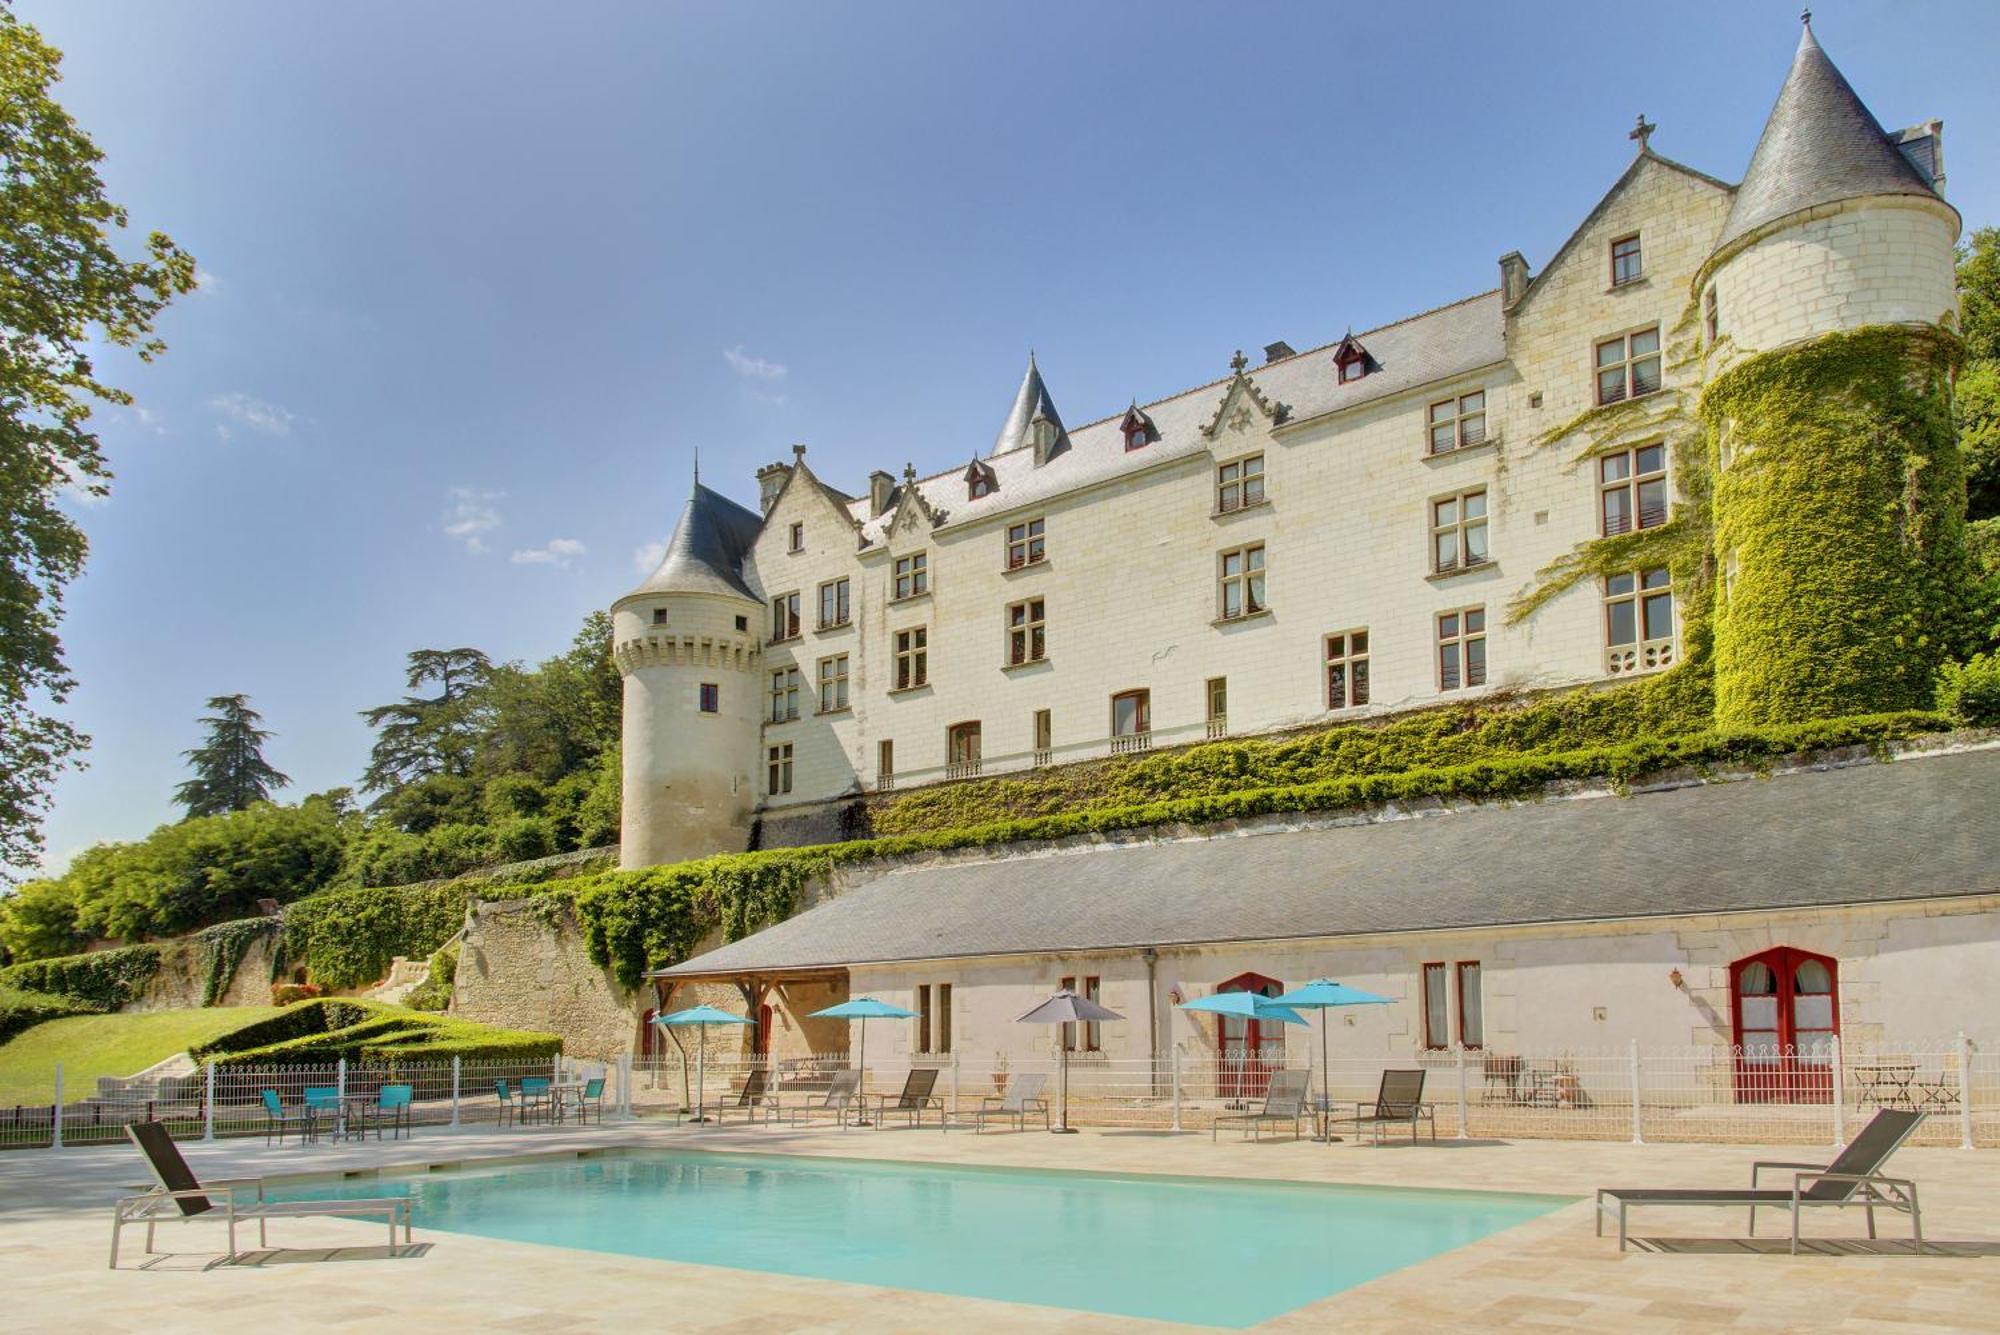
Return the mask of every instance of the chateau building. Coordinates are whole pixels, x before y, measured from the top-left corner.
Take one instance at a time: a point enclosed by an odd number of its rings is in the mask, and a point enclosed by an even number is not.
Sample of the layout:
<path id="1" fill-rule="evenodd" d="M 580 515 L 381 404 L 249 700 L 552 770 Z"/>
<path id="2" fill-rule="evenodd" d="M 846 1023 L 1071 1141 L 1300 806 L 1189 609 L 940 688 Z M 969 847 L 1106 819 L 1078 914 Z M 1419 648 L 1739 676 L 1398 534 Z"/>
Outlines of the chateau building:
<path id="1" fill-rule="evenodd" d="M 1955 325 L 1954 248 L 1961 220 L 1944 198 L 1940 124 L 1886 133 L 1806 29 L 1749 169 L 1737 185 L 1655 153 L 1642 116 L 1630 165 L 1540 271 L 1509 250 L 1490 291 L 1301 352 L 1277 341 L 1215 381 L 1070 427 L 1033 356 L 995 440 L 942 472 L 874 472 L 854 495 L 816 476 L 803 448 L 759 471 L 755 510 L 697 483 L 658 570 L 614 605 L 616 659 L 624 678 L 624 865 L 640 867 L 745 846 L 754 821 L 855 794 L 1388 712 L 1493 692 L 1606 681 L 1665 670 L 1685 653 L 1676 576 L 1661 562 L 1596 575 L 1529 603 L 1544 573 L 1593 542 L 1670 524 L 1686 500 L 1689 457 L 1719 472 L 1760 444 L 1756 422 L 1725 421 L 1712 436 L 1690 427 L 1701 389 L 1743 358 L 1842 331 Z M 1716 488 L 1718 698 L 1777 638 L 1815 633 L 1757 613 L 1815 553 L 1809 542 L 1769 552 L 1730 524 L 1746 488 Z M 1896 703 L 1865 651 L 1825 667 L 1855 675 L 1856 699 Z"/>

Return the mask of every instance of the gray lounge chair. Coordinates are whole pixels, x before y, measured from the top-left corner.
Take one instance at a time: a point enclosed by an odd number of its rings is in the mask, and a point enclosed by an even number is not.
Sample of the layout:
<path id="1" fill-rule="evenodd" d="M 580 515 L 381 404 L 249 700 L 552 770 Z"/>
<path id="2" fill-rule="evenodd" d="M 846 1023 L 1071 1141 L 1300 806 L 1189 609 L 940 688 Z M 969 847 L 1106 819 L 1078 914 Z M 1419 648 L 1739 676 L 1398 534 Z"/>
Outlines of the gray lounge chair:
<path id="1" fill-rule="evenodd" d="M 781 1112 L 780 1094 L 770 1088 L 768 1072 L 760 1067 L 749 1071 L 734 1103 L 722 1103 L 716 1110 L 716 1121 L 723 1122 L 730 1113 L 742 1113 L 748 1121 L 773 1121 Z"/>
<path id="2" fill-rule="evenodd" d="M 1875 1209 L 1879 1207 L 1909 1214 L 1915 1243 L 1922 1249 L 1921 1215 L 1915 1182 L 1886 1176 L 1878 1171 L 1894 1151 L 1910 1137 L 1925 1114 L 1913 1111 L 1883 1108 L 1830 1165 L 1767 1161 L 1752 1164 L 1752 1183 L 1749 1189 L 1600 1189 L 1597 1195 L 1597 1235 L 1603 1235 L 1604 1218 L 1615 1202 L 1619 1249 L 1627 1249 L 1627 1212 L 1632 1205 L 1671 1205 L 1716 1207 L 1749 1206 L 1749 1229 L 1754 1237 L 1756 1211 L 1760 1206 L 1787 1209 L 1791 1214 L 1791 1252 L 1799 1250 L 1801 1211 L 1811 1206 L 1861 1207 L 1866 1211 L 1868 1238 L 1876 1238 Z M 1791 1188 L 1759 1189 L 1759 1174 L 1764 1169 L 1792 1170 Z"/>
<path id="3" fill-rule="evenodd" d="M 1369 1129 L 1373 1143 L 1380 1144 L 1383 1129 L 1392 1126 L 1408 1125 L 1412 1144 L 1417 1141 L 1419 1124 L 1429 1123 L 1431 1141 L 1437 1140 L 1433 1109 L 1421 1100 L 1427 1072 L 1422 1069 L 1384 1070 L 1376 1101 L 1355 1103 L 1352 1115 L 1330 1118 L 1329 1134 L 1333 1125 L 1349 1125 L 1358 1130 Z"/>
<path id="4" fill-rule="evenodd" d="M 390 1249 L 395 1249 L 397 1224 L 402 1224 L 405 1244 L 412 1241 L 409 1198 L 380 1198 L 320 1201 L 266 1202 L 262 1180 L 203 1184 L 192 1172 L 164 1124 L 151 1122 L 126 1125 L 126 1134 L 146 1158 L 158 1185 L 146 1194 L 122 1198 L 116 1203 L 109 1266 L 116 1269 L 122 1228 L 128 1224 L 146 1224 L 146 1252 L 152 1253 L 157 1222 L 184 1222 L 199 1218 L 222 1219 L 228 1230 L 228 1260 L 239 1257 L 235 1230 L 239 1221 L 256 1221 L 259 1247 L 267 1247 L 266 1223 L 274 1218 L 335 1217 L 384 1218 L 388 1224 Z M 237 1201 L 238 1191 L 254 1187 L 255 1201 Z"/>
<path id="5" fill-rule="evenodd" d="M 1039 1112 L 1046 1128 L 1052 1125 L 1048 1100 L 1041 1094 L 1048 1078 L 1045 1073 L 1014 1075 L 1002 1094 L 984 1096 L 979 1107 L 970 1114 L 976 1134 L 983 1130 L 987 1118 L 1012 1120 L 1017 1130 L 1025 1130 L 1027 1118 L 1034 1113 Z"/>
<path id="6" fill-rule="evenodd" d="M 1290 1123 L 1294 1140 L 1299 1138 L 1301 1121 L 1304 1116 L 1310 1078 L 1310 1072 L 1303 1070 L 1281 1070 L 1273 1074 L 1267 1084 L 1263 1106 L 1259 1111 L 1217 1115 L 1211 1123 L 1211 1139 L 1215 1140 L 1222 1125 L 1243 1125 L 1250 1139 L 1258 1139 L 1262 1125 Z"/>
<path id="7" fill-rule="evenodd" d="M 944 1104 L 933 1094 L 939 1073 L 936 1067 L 910 1069 L 904 1087 L 897 1095 L 876 1095 L 875 1126 L 879 1129 L 887 1113 L 892 1111 L 904 1114 L 908 1126 L 920 1126 L 925 1109 L 934 1108 L 939 1111 L 941 1125 L 944 1118 Z"/>
<path id="8" fill-rule="evenodd" d="M 791 1109 L 786 1119 L 793 1124 L 821 1115 L 832 1114 L 844 1130 L 849 1123 L 849 1114 L 859 1100 L 861 1075 L 858 1070 L 846 1069 L 833 1072 L 827 1088 L 819 1099 Z"/>

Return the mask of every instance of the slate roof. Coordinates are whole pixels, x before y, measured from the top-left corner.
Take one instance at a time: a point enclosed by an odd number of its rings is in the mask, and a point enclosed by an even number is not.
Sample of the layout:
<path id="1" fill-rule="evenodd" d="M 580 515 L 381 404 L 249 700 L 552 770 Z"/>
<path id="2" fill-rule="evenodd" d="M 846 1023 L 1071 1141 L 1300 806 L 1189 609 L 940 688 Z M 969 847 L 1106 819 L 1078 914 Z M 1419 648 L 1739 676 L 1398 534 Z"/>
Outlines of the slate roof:
<path id="1" fill-rule="evenodd" d="M 1249 371 L 1250 377 L 1267 397 L 1290 406 L 1290 423 L 1346 409 L 1500 362 L 1505 358 L 1503 316 L 1497 289 L 1391 324 L 1351 335 L 1364 343 L 1379 369 L 1357 381 L 1340 384 L 1331 353 L 1340 340 Z M 1126 410 L 1067 432 L 1069 448 L 1038 469 L 1027 441 L 986 458 L 995 471 L 996 489 L 990 496 L 968 501 L 963 466 L 919 480 L 916 486 L 934 507 L 948 512 L 947 530 L 1171 460 L 1206 454 L 1209 444 L 1199 431 L 1215 414 L 1232 380 L 1226 376 L 1141 407 L 1153 422 L 1159 438 L 1142 449 L 1126 452 L 1121 426 Z M 879 543 L 896 510 L 870 517 L 866 497 L 849 507 L 869 543 Z M 1009 419 L 1010 427 L 1032 385 L 1041 385 L 1039 370 L 1031 365 Z"/>
<path id="2" fill-rule="evenodd" d="M 667 547 L 665 556 L 655 572 L 627 595 L 694 592 L 732 595 L 760 601 L 742 577 L 741 570 L 762 523 L 761 516 L 697 482 Z"/>
<path id="3" fill-rule="evenodd" d="M 2000 892 L 2000 746 L 1979 750 L 1604 797 L 1448 808 L 1414 816 L 1322 828 L 1072 850 L 893 871 L 769 929 L 662 971 L 665 976 L 726 974 L 910 960 L 1598 920 L 1879 902 Z"/>
<path id="4" fill-rule="evenodd" d="M 1014 402 L 989 454 L 998 454 L 1032 445 L 1030 427 L 1037 417 L 1044 417 L 1056 427 L 1056 442 L 1049 453 L 1052 457 L 1068 448 L 1067 434 L 1059 414 L 1047 389 L 1031 351 L 1028 366 Z"/>
<path id="5" fill-rule="evenodd" d="M 1766 125 L 1717 242 L 1717 250 L 1764 225 L 1809 208 L 1862 196 L 1915 195 L 1937 198 L 1935 191 L 1904 155 L 1819 46 L 1808 24 L 1803 31 L 1793 64 Z"/>

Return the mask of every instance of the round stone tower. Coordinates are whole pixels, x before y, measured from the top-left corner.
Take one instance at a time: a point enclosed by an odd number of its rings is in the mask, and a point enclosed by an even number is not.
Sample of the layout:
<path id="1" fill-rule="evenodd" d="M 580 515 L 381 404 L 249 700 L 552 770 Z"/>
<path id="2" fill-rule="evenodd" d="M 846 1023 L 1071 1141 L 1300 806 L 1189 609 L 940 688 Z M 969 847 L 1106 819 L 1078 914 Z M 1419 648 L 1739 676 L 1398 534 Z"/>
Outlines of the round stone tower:
<path id="1" fill-rule="evenodd" d="M 759 516 L 697 483 L 660 566 L 643 584 L 613 604 L 613 655 L 623 679 L 621 867 L 638 868 L 744 848 L 757 792 L 754 780 L 759 736 L 760 599 L 742 578 L 743 562 L 761 524 Z"/>
<path id="2" fill-rule="evenodd" d="M 1809 24 L 1713 251 L 1697 276 L 1693 296 L 1707 372 L 1701 407 L 1710 442 L 1718 575 L 1714 644 L 1718 721 L 1752 725 L 1930 705 L 1932 676 L 1963 609 L 1962 471 L 1950 425 L 1949 370 L 1955 355 L 1957 213 L 1940 195 L 1938 128 L 1888 135 L 1821 49 Z"/>

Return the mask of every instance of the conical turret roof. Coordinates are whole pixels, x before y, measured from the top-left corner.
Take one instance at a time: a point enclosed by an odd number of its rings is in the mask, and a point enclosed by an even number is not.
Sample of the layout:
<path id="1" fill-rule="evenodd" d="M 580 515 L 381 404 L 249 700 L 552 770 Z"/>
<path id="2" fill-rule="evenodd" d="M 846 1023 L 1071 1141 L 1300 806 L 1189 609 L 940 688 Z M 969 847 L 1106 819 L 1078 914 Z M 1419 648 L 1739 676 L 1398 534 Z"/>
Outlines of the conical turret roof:
<path id="1" fill-rule="evenodd" d="M 1028 366 L 1013 405 L 989 453 L 997 455 L 1032 443 L 1031 424 L 1039 417 L 1044 417 L 1056 427 L 1056 443 L 1049 453 L 1053 454 L 1068 447 L 1067 432 L 1039 372 L 1034 356 L 1031 351 Z"/>
<path id="2" fill-rule="evenodd" d="M 667 593 L 699 593 L 738 596 L 758 601 L 741 574 L 744 561 L 762 525 L 761 516 L 697 482 L 657 568 L 631 595 Z"/>
<path id="3" fill-rule="evenodd" d="M 1804 29 L 1792 66 L 1759 141 L 1717 243 L 1718 250 L 1762 226 L 1805 209 L 1852 198 L 1880 195 L 1919 195 L 1937 198 L 1935 191 L 1898 148 L 1819 45 L 1808 22 Z"/>

